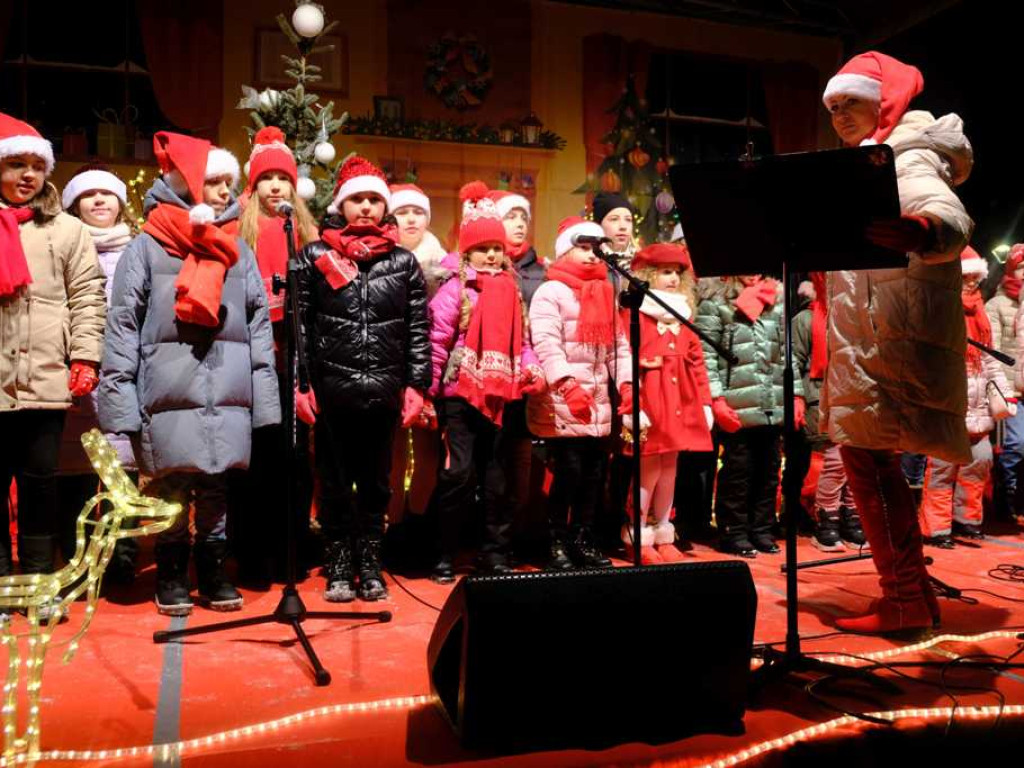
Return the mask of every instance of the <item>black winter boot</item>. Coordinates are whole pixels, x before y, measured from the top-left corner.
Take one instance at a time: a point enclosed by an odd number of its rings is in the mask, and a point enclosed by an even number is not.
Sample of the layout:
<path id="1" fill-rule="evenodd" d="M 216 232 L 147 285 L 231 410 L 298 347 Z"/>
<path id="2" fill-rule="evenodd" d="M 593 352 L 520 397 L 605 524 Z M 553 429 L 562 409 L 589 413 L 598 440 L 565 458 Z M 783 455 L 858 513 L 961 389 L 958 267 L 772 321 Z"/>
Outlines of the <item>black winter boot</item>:
<path id="1" fill-rule="evenodd" d="M 353 562 L 351 544 L 347 541 L 335 541 L 329 543 L 326 548 L 323 570 L 326 580 L 324 599 L 330 602 L 352 602 L 356 596 Z"/>
<path id="2" fill-rule="evenodd" d="M 812 542 L 815 547 L 824 552 L 843 551 L 843 544 L 840 538 L 840 511 L 828 511 L 818 508 L 817 513 L 817 521 Z"/>
<path id="3" fill-rule="evenodd" d="M 564 534 L 552 534 L 550 543 L 549 558 L 545 570 L 560 571 L 572 570 L 574 567 L 573 563 L 569 556 Z"/>
<path id="4" fill-rule="evenodd" d="M 381 569 L 381 559 L 382 539 L 374 537 L 366 537 L 358 540 L 356 545 L 357 551 L 359 575 L 358 598 L 364 601 L 376 601 L 388 598 L 388 592 Z"/>
<path id="5" fill-rule="evenodd" d="M 157 542 L 155 549 L 155 556 L 157 567 L 157 584 L 155 600 L 159 613 L 172 616 L 184 616 L 189 615 L 193 607 L 189 592 L 188 568 L 190 549 L 188 542 L 162 543 Z"/>
<path id="6" fill-rule="evenodd" d="M 840 512 L 839 535 L 846 547 L 850 549 L 859 550 L 867 546 L 866 538 L 862 529 L 859 513 L 856 509 L 848 507 L 841 507 Z"/>
<path id="7" fill-rule="evenodd" d="M 575 532 L 569 547 L 569 554 L 575 564 L 581 568 L 607 568 L 612 566 L 611 560 L 602 554 L 594 542 L 593 535 L 590 529 L 585 526 L 580 526 Z"/>
<path id="8" fill-rule="evenodd" d="M 227 554 L 227 542 L 223 540 L 208 540 L 196 544 L 196 564 L 200 603 L 206 607 L 216 611 L 233 611 L 242 609 L 243 597 L 226 578 L 224 567 Z"/>

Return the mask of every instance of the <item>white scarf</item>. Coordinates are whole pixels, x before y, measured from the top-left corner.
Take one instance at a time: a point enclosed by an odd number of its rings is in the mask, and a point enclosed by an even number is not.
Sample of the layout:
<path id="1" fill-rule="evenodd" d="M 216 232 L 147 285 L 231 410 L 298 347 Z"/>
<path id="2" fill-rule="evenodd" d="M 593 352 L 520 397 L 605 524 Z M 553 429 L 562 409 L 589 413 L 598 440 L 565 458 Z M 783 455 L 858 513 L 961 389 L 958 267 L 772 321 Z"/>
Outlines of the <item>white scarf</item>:
<path id="1" fill-rule="evenodd" d="M 663 333 L 667 330 L 672 330 L 673 334 L 678 332 L 679 321 L 648 296 L 645 297 L 640 309 L 642 313 L 657 321 L 659 333 Z M 650 293 L 661 299 L 684 318 L 689 320 L 692 315 L 692 311 L 685 296 L 679 293 L 652 289 Z"/>
<path id="2" fill-rule="evenodd" d="M 108 251 L 123 249 L 131 240 L 133 236 L 128 225 L 122 222 L 107 228 L 95 227 L 89 224 L 85 224 L 92 237 L 96 250 L 101 253 Z"/>

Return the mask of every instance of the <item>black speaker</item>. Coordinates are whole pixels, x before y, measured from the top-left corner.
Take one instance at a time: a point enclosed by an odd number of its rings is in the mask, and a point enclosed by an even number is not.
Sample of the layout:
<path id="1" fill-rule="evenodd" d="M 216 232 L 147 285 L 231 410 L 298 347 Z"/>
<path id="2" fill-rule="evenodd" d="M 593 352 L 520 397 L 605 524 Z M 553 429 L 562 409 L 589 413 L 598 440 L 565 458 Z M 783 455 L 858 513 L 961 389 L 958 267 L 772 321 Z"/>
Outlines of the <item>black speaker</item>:
<path id="1" fill-rule="evenodd" d="M 432 690 L 442 711 L 465 747 L 513 752 L 572 747 L 599 749 L 631 741 L 662 743 L 698 733 L 742 734 L 756 611 L 756 593 L 748 566 L 738 560 L 586 571 L 525 573 L 465 578 L 454 589 L 440 615 L 427 649 Z"/>

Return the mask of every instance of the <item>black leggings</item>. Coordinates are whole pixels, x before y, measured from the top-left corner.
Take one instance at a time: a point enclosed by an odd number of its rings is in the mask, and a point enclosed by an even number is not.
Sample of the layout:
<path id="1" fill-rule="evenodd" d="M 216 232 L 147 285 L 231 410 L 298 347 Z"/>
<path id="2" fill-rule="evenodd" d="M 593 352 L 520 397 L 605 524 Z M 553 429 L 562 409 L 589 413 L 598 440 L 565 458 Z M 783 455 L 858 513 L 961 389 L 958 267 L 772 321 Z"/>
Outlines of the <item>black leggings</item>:
<path id="1" fill-rule="evenodd" d="M 18 492 L 18 528 L 21 535 L 40 536 L 53 536 L 57 531 L 58 509 L 56 472 L 65 416 L 65 410 L 52 410 L 34 409 L 0 415 L 0 434 L 5 435 L 0 441 L 0 486 L 6 495 L 9 490 L 12 478 L 16 481 Z"/>

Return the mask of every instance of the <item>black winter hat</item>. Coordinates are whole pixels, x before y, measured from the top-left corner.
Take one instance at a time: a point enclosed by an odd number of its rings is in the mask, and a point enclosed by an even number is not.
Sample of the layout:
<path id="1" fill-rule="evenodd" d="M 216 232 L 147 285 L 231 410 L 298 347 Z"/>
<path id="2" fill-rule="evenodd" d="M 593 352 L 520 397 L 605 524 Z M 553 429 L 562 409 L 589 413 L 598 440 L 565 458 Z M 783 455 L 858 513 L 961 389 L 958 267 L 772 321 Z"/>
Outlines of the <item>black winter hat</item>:
<path id="1" fill-rule="evenodd" d="M 593 220 L 600 224 L 606 216 L 613 210 L 620 208 L 627 208 L 634 216 L 636 213 L 635 208 L 627 198 L 617 193 L 610 193 L 602 192 L 595 195 L 593 202 Z"/>

